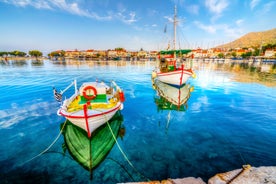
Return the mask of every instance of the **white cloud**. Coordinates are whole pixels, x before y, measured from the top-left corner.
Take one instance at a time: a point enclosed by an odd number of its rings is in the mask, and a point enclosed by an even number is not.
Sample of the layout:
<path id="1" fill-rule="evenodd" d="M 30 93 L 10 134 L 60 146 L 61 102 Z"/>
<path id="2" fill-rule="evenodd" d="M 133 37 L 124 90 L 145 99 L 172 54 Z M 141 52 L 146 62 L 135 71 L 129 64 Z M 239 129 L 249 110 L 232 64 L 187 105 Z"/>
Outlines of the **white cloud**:
<path id="1" fill-rule="evenodd" d="M 128 8 L 125 8 L 124 4 L 120 3 L 118 3 L 117 6 L 118 12 L 116 13 L 114 13 L 113 17 L 127 24 L 131 24 L 137 21 L 136 17 L 136 13 L 132 11 L 128 12 L 127 9 Z"/>
<path id="2" fill-rule="evenodd" d="M 136 13 L 134 12 L 130 12 L 129 14 L 129 18 L 125 20 L 126 22 L 130 24 L 137 21 L 136 18 Z"/>
<path id="3" fill-rule="evenodd" d="M 214 14 L 213 15 L 211 18 L 212 23 L 213 22 L 219 18 L 228 6 L 229 4 L 230 3 L 226 0 L 206 0 L 205 3 L 205 5 L 210 12 Z"/>
<path id="4" fill-rule="evenodd" d="M 116 18 L 121 21 L 127 24 L 132 24 L 132 23 L 137 21 L 135 12 L 126 13 L 126 11 L 125 10 L 121 10 L 120 12 L 113 14 L 112 18 L 113 17 Z"/>
<path id="5" fill-rule="evenodd" d="M 173 18 L 169 16 L 165 16 L 163 17 L 169 21 L 167 22 L 174 22 Z"/>
<path id="6" fill-rule="evenodd" d="M 220 14 L 227 8 L 228 4 L 229 4 L 227 0 L 207 0 L 205 1 L 205 5 L 209 10 L 209 11 L 216 14 Z"/>
<path id="7" fill-rule="evenodd" d="M 113 18 L 110 16 L 100 16 L 94 12 L 90 12 L 81 8 L 78 3 L 68 3 L 64 0 L 53 0 L 48 3 L 51 4 L 53 8 L 57 8 L 75 15 L 82 16 L 95 19 L 98 20 L 109 20 Z"/>
<path id="8" fill-rule="evenodd" d="M 210 34 L 222 34 L 226 37 L 231 38 L 236 38 L 240 36 L 244 33 L 243 32 L 241 28 L 236 26 L 232 27 L 226 24 L 219 24 L 205 25 L 202 23 L 198 21 L 195 21 L 194 24 L 199 28 L 205 31 Z M 237 25 L 242 23 L 244 21 L 240 19 L 241 20 L 237 20 L 236 23 Z"/>
<path id="9" fill-rule="evenodd" d="M 31 1 L 29 0 L 9 0 L 11 1 L 6 0 L 3 2 L 7 3 L 12 4 L 16 6 L 20 6 L 24 7 L 30 4 Z"/>
<path id="10" fill-rule="evenodd" d="M 223 31 L 226 37 L 233 39 L 235 39 L 239 37 L 243 34 L 243 32 L 241 28 L 234 27 L 230 27 L 227 25 L 223 25 L 222 27 L 222 31 Z"/>
<path id="11" fill-rule="evenodd" d="M 265 4 L 264 3 L 263 12 L 267 13 L 268 12 L 272 9 L 274 8 L 272 7 L 276 5 L 276 3 L 274 0 L 273 2 L 269 2 Z M 275 13 L 274 11 L 273 13 Z M 275 12 L 275 9 L 274 10 Z"/>
<path id="12" fill-rule="evenodd" d="M 198 21 L 194 21 L 194 24 L 199 28 L 209 33 L 213 33 L 212 34 L 216 33 L 216 28 L 214 26 L 210 25 L 205 25 Z"/>
<path id="13" fill-rule="evenodd" d="M 253 9 L 255 8 L 253 7 L 255 7 L 259 4 L 260 0 L 251 0 L 250 4 L 250 8 Z"/>
<path id="14" fill-rule="evenodd" d="M 48 2 L 44 1 L 36 1 L 38 2 L 34 2 L 33 5 L 35 8 L 40 9 L 52 9 L 50 5 L 49 6 Z"/>
<path id="15" fill-rule="evenodd" d="M 245 21 L 242 19 L 240 19 L 235 22 L 237 26 L 239 26 Z"/>
<path id="16" fill-rule="evenodd" d="M 37 9 L 42 9 L 61 10 L 67 12 L 71 14 L 81 16 L 90 18 L 98 20 L 111 20 L 112 18 L 112 16 L 107 13 L 107 15 L 101 16 L 99 15 L 95 12 L 91 12 L 85 9 L 84 9 L 76 2 L 69 3 L 68 1 L 64 0 L 0 0 L 1 1 L 8 4 L 13 4 L 11 5 L 22 7 L 31 6 Z M 130 19 L 130 21 L 133 21 L 133 19 Z"/>
<path id="17" fill-rule="evenodd" d="M 38 9 L 51 9 L 50 4 L 49 6 L 49 2 L 41 0 L 3 0 L 4 3 L 10 4 L 21 7 L 32 6 Z"/>

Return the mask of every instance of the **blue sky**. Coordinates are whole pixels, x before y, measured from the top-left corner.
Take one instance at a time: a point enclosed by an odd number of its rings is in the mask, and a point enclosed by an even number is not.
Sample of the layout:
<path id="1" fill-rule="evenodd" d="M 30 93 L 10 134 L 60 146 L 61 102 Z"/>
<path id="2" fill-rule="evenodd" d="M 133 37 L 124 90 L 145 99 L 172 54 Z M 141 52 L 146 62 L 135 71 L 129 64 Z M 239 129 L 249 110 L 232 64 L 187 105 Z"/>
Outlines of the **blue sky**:
<path id="1" fill-rule="evenodd" d="M 172 46 L 173 29 L 173 25 L 171 21 L 174 13 L 174 6 L 177 6 L 177 16 L 179 20 L 177 28 L 177 48 L 198 48 L 196 47 L 208 48 L 232 41 L 249 32 L 263 31 L 276 28 L 276 0 L 0 0 L 0 51 L 8 51 L 19 50 L 27 52 L 30 50 L 39 50 L 45 53 L 60 49 L 67 50 L 85 50 L 89 49 L 104 50 L 120 47 L 130 50 L 138 51 L 142 48 L 145 50 L 158 50 L 166 48 L 169 42 Z"/>

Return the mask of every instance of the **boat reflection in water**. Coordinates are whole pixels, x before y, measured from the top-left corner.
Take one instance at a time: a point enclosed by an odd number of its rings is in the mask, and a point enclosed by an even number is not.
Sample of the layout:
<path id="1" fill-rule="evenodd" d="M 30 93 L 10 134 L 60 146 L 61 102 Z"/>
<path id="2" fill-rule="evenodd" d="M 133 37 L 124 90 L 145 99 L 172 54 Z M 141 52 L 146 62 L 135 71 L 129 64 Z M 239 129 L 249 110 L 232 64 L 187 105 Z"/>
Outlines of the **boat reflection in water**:
<path id="1" fill-rule="evenodd" d="M 158 80 L 154 80 L 153 83 L 153 88 L 157 91 L 159 96 L 155 98 L 155 102 L 157 106 L 158 110 L 171 110 L 182 111 L 186 111 L 188 107 L 187 102 L 190 97 L 190 93 L 193 91 L 194 87 L 192 87 L 188 84 L 187 83 L 184 85 L 180 87 L 176 87 L 162 82 Z"/>
<path id="2" fill-rule="evenodd" d="M 153 89 L 157 90 L 158 95 L 154 99 L 158 111 L 168 110 L 167 120 L 166 125 L 166 130 L 167 132 L 170 123 L 171 117 L 171 112 L 172 110 L 177 111 L 186 111 L 188 107 L 187 103 L 190 97 L 190 95 L 194 88 L 193 85 L 191 88 L 190 84 L 185 83 L 185 84 L 179 87 L 180 86 L 173 86 L 162 82 L 158 80 L 153 80 Z"/>
<path id="3" fill-rule="evenodd" d="M 70 154 L 73 158 L 75 160 L 83 167 L 91 173 L 91 180 L 92 178 L 92 170 L 96 168 L 105 158 L 114 145 L 118 136 L 123 137 L 126 130 L 122 127 L 123 117 L 118 111 L 111 120 L 107 123 L 95 130 L 90 138 L 87 137 L 87 133 L 82 129 L 76 126 L 67 120 L 67 121 L 63 129 L 64 143 L 65 141 L 64 152 L 68 150 Z M 60 125 L 63 127 L 64 123 Z"/>

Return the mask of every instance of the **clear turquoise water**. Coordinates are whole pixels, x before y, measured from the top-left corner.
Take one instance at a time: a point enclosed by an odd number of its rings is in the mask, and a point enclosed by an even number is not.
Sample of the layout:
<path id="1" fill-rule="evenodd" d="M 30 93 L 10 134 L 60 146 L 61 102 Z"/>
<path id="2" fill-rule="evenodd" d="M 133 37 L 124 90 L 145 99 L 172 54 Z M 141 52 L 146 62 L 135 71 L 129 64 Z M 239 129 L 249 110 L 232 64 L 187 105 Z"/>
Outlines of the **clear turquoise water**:
<path id="1" fill-rule="evenodd" d="M 92 63 L 88 64 L 54 64 L 46 59 L 42 65 L 34 65 L 30 60 L 20 63 L 11 61 L 8 63 L 2 62 L 0 66 L 0 92 L 1 96 L 0 105 L 0 182 L 9 183 L 111 183 L 152 180 L 160 180 L 168 178 L 179 178 L 191 176 L 203 178 L 206 182 L 214 174 L 240 168 L 244 164 L 250 164 L 254 166 L 276 166 L 276 88 L 265 86 L 256 82 L 246 83 L 236 82 L 233 74 L 219 70 L 213 71 L 203 67 L 196 70 L 197 78 L 188 80 L 194 89 L 188 102 L 188 108 L 185 112 L 171 111 L 168 130 L 166 127 L 169 111 L 158 111 L 154 101 L 157 94 L 152 88 L 151 75 L 154 64 L 149 62 L 139 63 L 122 62 L 105 64 Z M 64 89 L 73 79 L 77 79 L 79 84 L 97 79 L 106 81 L 115 80 L 120 87 L 124 90 L 126 99 L 122 113 L 124 119 L 123 124 L 126 130 L 124 138 L 118 138 L 118 142 L 135 169 L 129 166 L 116 145 L 112 149 L 103 162 L 93 172 L 93 179 L 90 181 L 90 173 L 79 165 L 68 153 L 63 154 L 62 144 L 64 143 L 63 136 L 59 137 L 56 143 L 45 153 L 40 156 L 28 161 L 46 149 L 55 139 L 59 135 L 60 125 L 65 119 L 55 114 L 60 104 L 55 101 L 52 92 L 53 85 L 58 89 Z M 73 89 L 65 93 L 68 98 Z"/>

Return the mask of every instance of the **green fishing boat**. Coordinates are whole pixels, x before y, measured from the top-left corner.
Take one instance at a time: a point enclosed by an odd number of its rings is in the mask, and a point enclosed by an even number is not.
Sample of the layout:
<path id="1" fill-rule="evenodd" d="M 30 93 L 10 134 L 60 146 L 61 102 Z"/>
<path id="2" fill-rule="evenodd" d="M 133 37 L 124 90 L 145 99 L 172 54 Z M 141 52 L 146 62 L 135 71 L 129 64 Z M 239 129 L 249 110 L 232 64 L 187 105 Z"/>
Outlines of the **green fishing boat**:
<path id="1" fill-rule="evenodd" d="M 90 171 L 91 171 L 101 163 L 115 144 L 117 138 L 120 133 L 124 132 L 124 130 L 121 126 L 123 119 L 122 115 L 118 111 L 113 118 L 107 123 L 100 127 L 94 132 L 90 138 L 87 137 L 87 132 L 80 128 L 81 127 L 76 126 L 67 120 L 66 124 L 64 128 L 63 133 L 66 148 L 70 154 L 81 166 Z"/>

